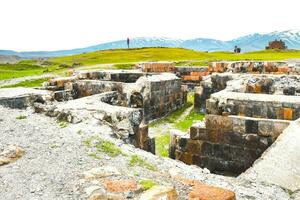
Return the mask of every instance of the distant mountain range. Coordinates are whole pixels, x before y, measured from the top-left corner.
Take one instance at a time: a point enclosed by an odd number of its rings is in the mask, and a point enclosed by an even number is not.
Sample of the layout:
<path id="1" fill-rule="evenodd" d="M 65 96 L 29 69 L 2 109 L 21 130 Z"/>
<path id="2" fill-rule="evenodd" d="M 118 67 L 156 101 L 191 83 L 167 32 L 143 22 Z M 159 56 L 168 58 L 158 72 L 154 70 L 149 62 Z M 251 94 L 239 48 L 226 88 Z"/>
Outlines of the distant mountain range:
<path id="1" fill-rule="evenodd" d="M 289 49 L 300 49 L 300 31 L 296 30 L 289 30 L 287 31 L 277 31 L 265 34 L 260 34 L 258 33 L 252 34 L 235 39 L 227 41 L 215 40 L 217 39 L 199 38 L 186 40 L 165 38 L 166 37 L 155 37 L 147 38 L 143 37 L 131 39 L 130 46 L 131 48 L 150 47 L 177 47 L 190 49 L 202 51 L 232 51 L 235 45 L 240 46 L 243 52 L 261 50 L 265 49 L 268 44 L 268 42 L 276 39 L 280 39 L 285 42 Z M 44 57 L 64 56 L 77 54 L 86 52 L 90 52 L 100 50 L 123 48 L 127 48 L 126 40 L 119 40 L 121 41 L 116 41 L 83 48 L 67 50 L 53 51 L 44 51 L 22 52 L 18 52 L 7 50 L 0 50 L 0 55 L 12 55 L 25 58 Z"/>

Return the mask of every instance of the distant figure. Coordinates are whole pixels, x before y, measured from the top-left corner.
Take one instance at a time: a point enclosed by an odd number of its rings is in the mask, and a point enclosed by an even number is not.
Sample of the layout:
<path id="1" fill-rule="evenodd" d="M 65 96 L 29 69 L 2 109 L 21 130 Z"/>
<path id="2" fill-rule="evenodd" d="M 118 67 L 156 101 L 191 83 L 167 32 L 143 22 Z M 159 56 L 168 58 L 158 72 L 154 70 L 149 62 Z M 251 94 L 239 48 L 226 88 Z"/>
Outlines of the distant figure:
<path id="1" fill-rule="evenodd" d="M 128 50 L 130 47 L 130 40 L 131 39 L 127 38 L 127 42 Z"/>
<path id="2" fill-rule="evenodd" d="M 234 51 L 234 53 L 241 53 L 241 48 L 237 46 L 235 46 Z"/>

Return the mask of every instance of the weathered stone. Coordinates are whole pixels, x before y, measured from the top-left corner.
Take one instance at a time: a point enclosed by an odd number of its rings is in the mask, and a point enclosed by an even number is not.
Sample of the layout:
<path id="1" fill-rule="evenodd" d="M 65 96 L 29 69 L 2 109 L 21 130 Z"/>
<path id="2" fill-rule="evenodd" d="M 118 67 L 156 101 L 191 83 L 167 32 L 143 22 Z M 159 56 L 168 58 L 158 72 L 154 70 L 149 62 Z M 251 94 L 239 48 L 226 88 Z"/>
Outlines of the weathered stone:
<path id="1" fill-rule="evenodd" d="M 189 199 L 192 200 L 198 199 L 201 200 L 235 200 L 235 193 L 231 191 L 216 187 L 205 185 L 195 185 L 192 190 L 189 194 Z"/>
<path id="2" fill-rule="evenodd" d="M 1 152 L 0 153 L 0 166 L 3 165 L 8 164 L 15 161 L 23 156 L 25 152 L 22 148 L 19 147 L 14 145 L 10 145 Z"/>
<path id="3" fill-rule="evenodd" d="M 124 192 L 137 190 L 137 185 L 136 181 L 132 180 L 107 180 L 109 181 L 105 181 L 104 184 L 107 190 L 107 191 L 112 192 L 120 193 Z"/>
<path id="4" fill-rule="evenodd" d="M 103 178 L 115 175 L 120 175 L 120 173 L 117 168 L 113 167 L 106 166 L 102 166 L 102 167 L 93 168 L 89 170 L 84 172 L 83 175 L 85 180 L 91 180 Z"/>
<path id="5" fill-rule="evenodd" d="M 178 199 L 178 195 L 176 189 L 173 187 L 157 186 L 155 186 L 145 192 L 140 196 L 140 200 L 156 200 L 161 199 L 172 200 L 176 200 Z"/>

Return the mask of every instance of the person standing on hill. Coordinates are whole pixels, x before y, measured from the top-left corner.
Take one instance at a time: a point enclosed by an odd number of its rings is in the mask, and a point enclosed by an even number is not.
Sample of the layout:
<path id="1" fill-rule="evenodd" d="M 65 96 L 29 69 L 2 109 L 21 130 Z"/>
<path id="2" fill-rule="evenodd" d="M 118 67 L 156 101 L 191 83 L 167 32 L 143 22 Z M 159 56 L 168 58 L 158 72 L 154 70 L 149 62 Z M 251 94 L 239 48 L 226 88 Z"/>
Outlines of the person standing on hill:
<path id="1" fill-rule="evenodd" d="M 128 38 L 127 37 L 127 42 L 128 50 L 130 46 L 129 47 L 130 43 L 130 39 Z"/>

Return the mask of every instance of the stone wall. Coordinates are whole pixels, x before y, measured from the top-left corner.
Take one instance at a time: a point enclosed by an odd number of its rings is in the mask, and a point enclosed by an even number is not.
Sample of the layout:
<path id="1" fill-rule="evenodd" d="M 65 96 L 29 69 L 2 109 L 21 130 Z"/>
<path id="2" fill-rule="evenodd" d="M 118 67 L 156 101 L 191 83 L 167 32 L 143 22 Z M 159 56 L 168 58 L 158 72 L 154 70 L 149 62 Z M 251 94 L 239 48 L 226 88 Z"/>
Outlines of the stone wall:
<path id="1" fill-rule="evenodd" d="M 144 113 L 144 117 L 145 123 L 163 117 L 169 113 L 178 109 L 182 107 L 186 103 L 187 97 L 187 87 L 181 85 L 181 79 L 177 77 L 174 74 L 166 73 L 165 74 L 149 76 L 140 78 L 135 84 L 128 84 L 124 86 L 123 91 L 129 101 L 128 105 L 137 105 L 130 102 L 134 94 L 137 98 L 140 94 L 142 100 L 141 107 L 143 107 Z"/>
<path id="2" fill-rule="evenodd" d="M 93 71 L 83 71 L 81 72 L 77 75 L 78 79 L 82 79 L 87 80 L 87 79 L 100 80 L 117 82 L 132 83 L 136 82 L 138 79 L 139 78 L 145 75 L 143 72 L 134 70 L 95 70 Z"/>
<path id="3" fill-rule="evenodd" d="M 132 74 L 128 71 L 112 70 L 107 70 L 101 71 L 94 71 L 80 72 L 77 76 L 69 78 L 55 79 L 51 80 L 46 86 L 46 89 L 51 88 L 53 91 L 53 99 L 57 101 L 65 101 L 84 97 L 111 91 L 116 91 L 120 94 L 118 99 L 119 105 L 135 108 L 143 108 L 144 114 L 144 123 L 163 117 L 173 111 L 182 107 L 186 103 L 187 95 L 187 89 L 185 86 L 181 86 L 181 79 L 171 73 L 155 74 L 149 74 L 133 71 Z M 135 80 L 136 82 L 130 83 Z M 127 82 L 123 80 L 125 78 Z"/>
<path id="4" fill-rule="evenodd" d="M 50 88 L 52 91 L 52 99 L 55 103 L 60 102 L 55 110 L 43 111 L 51 115 L 59 118 L 68 119 L 72 122 L 80 121 L 78 113 L 80 109 L 82 116 L 91 110 L 101 112 L 102 119 L 110 123 L 117 135 L 123 135 L 128 142 L 138 147 L 148 151 L 154 152 L 155 145 L 154 140 L 148 137 L 148 122 L 163 117 L 169 113 L 178 109 L 185 105 L 187 98 L 187 87 L 181 85 L 181 79 L 172 73 L 153 74 L 149 74 L 133 71 L 132 72 L 119 70 L 105 70 L 103 71 L 91 71 L 81 72 L 74 77 L 53 79 L 44 85 L 46 89 Z M 141 119 L 138 122 L 132 123 L 135 118 Z M 38 107 L 36 110 L 42 111 L 44 109 Z M 56 116 L 57 112 L 61 114 Z M 75 113 L 74 116 L 69 113 Z M 113 114 L 110 112 L 117 111 Z M 128 134 L 124 133 L 129 130 Z M 133 110 L 134 112 L 127 113 Z"/>
<path id="5" fill-rule="evenodd" d="M 300 72 L 300 67 L 295 65 L 290 65 L 289 63 L 282 61 L 235 61 L 227 62 L 229 61 L 225 61 L 221 62 L 213 62 L 209 64 L 209 70 L 212 72 L 216 72 L 221 73 L 226 72 L 241 73 L 264 74 L 268 73 L 275 74 L 299 74 Z"/>
<path id="6" fill-rule="evenodd" d="M 253 118 L 238 116 L 230 116 L 206 115 L 206 119 L 205 123 L 198 123 L 193 125 L 190 129 L 190 133 L 188 136 L 176 135 L 172 135 L 170 153 L 170 157 L 177 159 L 189 164 L 195 164 L 201 167 L 205 167 L 214 172 L 228 172 L 238 174 L 248 169 L 257 158 L 270 146 L 289 124 L 291 122 L 284 120 L 274 120 Z"/>
<path id="7" fill-rule="evenodd" d="M 43 90 L 39 90 L 28 88 L 24 88 L 18 87 L 20 88 L 10 88 L 0 89 L 0 105 L 2 106 L 11 108 L 16 109 L 24 109 L 30 106 L 35 102 L 44 102 L 48 99 L 51 98 L 51 92 Z"/>
<path id="8" fill-rule="evenodd" d="M 240 76 L 241 75 L 228 73 L 224 73 L 222 74 L 213 74 L 202 81 L 198 87 L 195 87 L 194 100 L 194 107 L 196 111 L 202 111 L 206 109 L 206 100 L 209 99 L 211 94 L 218 92 L 225 89 L 227 86 L 227 82 L 231 80 L 233 80 Z"/>
<path id="9" fill-rule="evenodd" d="M 137 68 L 141 69 L 144 72 L 174 72 L 175 63 L 171 62 L 142 62 L 137 64 L 136 67 Z"/>
<path id="10" fill-rule="evenodd" d="M 300 97 L 296 96 L 288 96 L 276 95 L 258 94 L 244 93 L 240 93 L 222 91 L 211 95 L 211 98 L 207 100 L 206 104 L 206 108 L 207 114 L 224 115 L 239 115 L 243 116 L 261 118 L 274 119 L 297 120 L 300 116 Z"/>
<path id="11" fill-rule="evenodd" d="M 177 76 L 181 78 L 184 83 L 193 83 L 197 85 L 199 85 L 200 81 L 202 80 L 204 76 L 206 76 L 210 74 L 208 67 L 196 66 L 179 66 L 175 67 L 175 72 Z"/>

